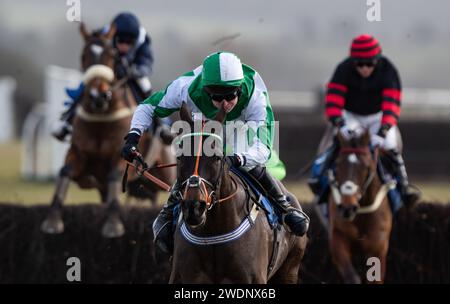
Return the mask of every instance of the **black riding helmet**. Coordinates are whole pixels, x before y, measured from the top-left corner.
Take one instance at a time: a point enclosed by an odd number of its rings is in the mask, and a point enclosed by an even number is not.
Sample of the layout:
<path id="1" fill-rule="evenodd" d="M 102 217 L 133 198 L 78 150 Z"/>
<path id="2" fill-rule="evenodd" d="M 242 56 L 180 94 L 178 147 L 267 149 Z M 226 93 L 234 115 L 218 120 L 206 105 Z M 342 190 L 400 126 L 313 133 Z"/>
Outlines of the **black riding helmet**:
<path id="1" fill-rule="evenodd" d="M 115 43 L 119 42 L 123 42 L 133 44 L 135 43 L 139 36 L 140 23 L 135 15 L 129 12 L 125 12 L 118 15 L 114 18 L 113 22 L 116 27 L 116 32 L 114 41 Z"/>

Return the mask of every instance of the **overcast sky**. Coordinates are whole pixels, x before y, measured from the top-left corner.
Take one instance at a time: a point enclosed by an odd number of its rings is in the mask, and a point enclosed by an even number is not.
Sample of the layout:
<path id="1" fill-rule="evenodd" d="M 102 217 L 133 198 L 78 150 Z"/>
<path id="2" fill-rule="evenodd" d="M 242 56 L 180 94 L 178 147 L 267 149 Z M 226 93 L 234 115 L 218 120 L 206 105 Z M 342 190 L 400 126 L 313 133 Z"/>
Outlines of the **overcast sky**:
<path id="1" fill-rule="evenodd" d="M 204 56 L 220 48 L 236 52 L 246 62 L 256 67 L 271 86 L 277 89 L 311 89 L 327 80 L 337 63 L 347 55 L 351 37 L 364 32 L 374 34 L 380 41 L 384 51 L 400 69 L 403 82 L 410 86 L 447 88 L 450 75 L 449 43 L 450 39 L 450 0 L 381 0 L 381 22 L 370 22 L 366 20 L 367 0 L 286 0 L 282 1 L 244 0 L 202 0 L 180 1 L 163 0 L 139 1 L 81 0 L 81 18 L 92 29 L 108 22 L 120 11 L 126 10 L 135 12 L 152 37 L 155 54 L 155 83 L 159 86 L 201 63 Z M 40 66 L 55 64 L 78 69 L 79 54 L 82 42 L 77 31 L 77 25 L 66 20 L 67 0 L 42 0 L 38 1 L 0 0 L 0 50 L 7 49 L 23 53 L 25 57 L 30 57 Z M 214 41 L 222 37 L 234 35 L 238 38 L 224 44 L 214 45 Z"/>

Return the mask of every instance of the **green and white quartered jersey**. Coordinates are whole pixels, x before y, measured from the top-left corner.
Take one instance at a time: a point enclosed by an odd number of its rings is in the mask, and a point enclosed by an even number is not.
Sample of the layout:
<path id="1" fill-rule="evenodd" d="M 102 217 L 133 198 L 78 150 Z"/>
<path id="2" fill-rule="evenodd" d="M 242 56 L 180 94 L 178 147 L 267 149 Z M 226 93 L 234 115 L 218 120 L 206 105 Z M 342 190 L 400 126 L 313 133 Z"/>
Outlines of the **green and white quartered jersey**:
<path id="1" fill-rule="evenodd" d="M 265 84 L 259 74 L 252 68 L 243 64 L 244 80 L 242 87 L 242 94 L 233 110 L 226 117 L 226 121 L 241 121 L 247 124 L 238 131 L 240 133 L 234 136 L 235 142 L 231 144 L 228 139 L 226 153 L 236 153 L 246 157 L 245 169 L 249 170 L 257 165 L 265 165 L 271 154 L 274 131 L 274 117 Z M 165 117 L 179 110 L 184 102 L 193 113 L 201 113 L 208 119 L 214 118 L 218 111 L 207 94 L 203 89 L 201 83 L 202 65 L 193 70 L 181 76 L 168 85 L 166 89 L 155 93 L 138 106 L 133 116 L 131 129 L 138 129 L 142 135 L 151 126 L 153 117 Z M 246 145 L 236 144 L 236 139 L 240 136 L 246 136 L 246 132 L 251 133 Z"/>

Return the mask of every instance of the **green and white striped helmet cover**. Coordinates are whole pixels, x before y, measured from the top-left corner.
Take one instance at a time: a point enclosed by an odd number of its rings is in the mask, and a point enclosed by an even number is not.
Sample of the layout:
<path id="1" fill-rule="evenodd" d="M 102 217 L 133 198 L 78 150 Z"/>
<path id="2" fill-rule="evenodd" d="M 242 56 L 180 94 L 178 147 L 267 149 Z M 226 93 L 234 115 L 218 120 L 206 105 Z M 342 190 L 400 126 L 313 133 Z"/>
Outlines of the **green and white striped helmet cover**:
<path id="1" fill-rule="evenodd" d="M 218 52 L 210 55 L 206 57 L 203 63 L 202 80 L 202 85 L 205 86 L 239 86 L 244 82 L 244 77 L 241 60 L 234 54 L 227 52 Z"/>

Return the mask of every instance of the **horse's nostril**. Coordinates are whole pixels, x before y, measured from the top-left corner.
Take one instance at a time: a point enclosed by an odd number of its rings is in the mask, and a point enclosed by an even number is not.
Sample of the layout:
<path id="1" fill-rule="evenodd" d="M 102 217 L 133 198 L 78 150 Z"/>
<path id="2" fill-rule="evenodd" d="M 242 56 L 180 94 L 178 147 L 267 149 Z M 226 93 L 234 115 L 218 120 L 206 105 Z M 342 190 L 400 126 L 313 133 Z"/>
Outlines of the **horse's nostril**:
<path id="1" fill-rule="evenodd" d="M 343 212 L 345 218 L 351 217 L 350 216 L 351 213 L 349 209 L 345 208 L 344 210 L 344 214 Z"/>
<path id="2" fill-rule="evenodd" d="M 339 205 L 338 208 L 338 210 L 340 214 L 343 218 L 348 219 L 353 218 L 358 208 L 359 207 L 355 205 L 349 206 L 345 206 Z"/>
<path id="3" fill-rule="evenodd" d="M 107 103 L 106 103 L 101 99 L 95 99 L 93 102 L 93 106 L 96 110 L 105 109 L 106 109 L 107 105 Z"/>

